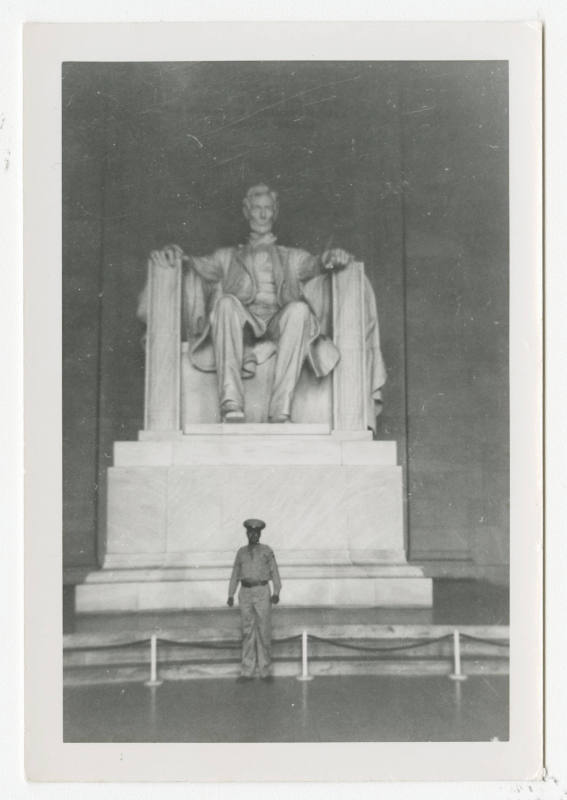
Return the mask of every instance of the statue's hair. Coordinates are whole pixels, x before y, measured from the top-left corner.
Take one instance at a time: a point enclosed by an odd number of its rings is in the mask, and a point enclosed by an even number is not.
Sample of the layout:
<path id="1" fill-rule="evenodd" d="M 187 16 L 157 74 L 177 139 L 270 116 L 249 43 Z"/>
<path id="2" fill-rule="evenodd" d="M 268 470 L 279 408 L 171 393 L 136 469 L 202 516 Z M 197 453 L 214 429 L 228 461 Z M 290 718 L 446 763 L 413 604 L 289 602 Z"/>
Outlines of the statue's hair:
<path id="1" fill-rule="evenodd" d="M 252 202 L 255 198 L 263 196 L 268 196 L 271 198 L 274 208 L 274 219 L 277 217 L 279 209 L 278 193 L 266 184 L 260 183 L 249 188 L 243 200 L 243 210 L 246 217 Z"/>

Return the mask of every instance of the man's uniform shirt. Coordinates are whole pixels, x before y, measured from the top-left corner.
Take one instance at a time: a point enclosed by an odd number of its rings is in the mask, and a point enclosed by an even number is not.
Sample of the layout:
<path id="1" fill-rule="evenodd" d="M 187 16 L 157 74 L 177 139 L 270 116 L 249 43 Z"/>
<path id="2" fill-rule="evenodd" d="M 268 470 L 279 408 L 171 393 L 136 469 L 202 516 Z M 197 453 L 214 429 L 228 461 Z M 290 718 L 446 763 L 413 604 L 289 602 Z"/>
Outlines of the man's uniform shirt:
<path id="1" fill-rule="evenodd" d="M 234 596 L 238 587 L 238 583 L 243 580 L 252 582 L 263 581 L 272 581 L 274 594 L 279 594 L 281 589 L 281 582 L 277 565 L 273 551 L 269 546 L 259 543 L 254 546 L 246 545 L 237 550 L 229 586 L 229 596 Z"/>

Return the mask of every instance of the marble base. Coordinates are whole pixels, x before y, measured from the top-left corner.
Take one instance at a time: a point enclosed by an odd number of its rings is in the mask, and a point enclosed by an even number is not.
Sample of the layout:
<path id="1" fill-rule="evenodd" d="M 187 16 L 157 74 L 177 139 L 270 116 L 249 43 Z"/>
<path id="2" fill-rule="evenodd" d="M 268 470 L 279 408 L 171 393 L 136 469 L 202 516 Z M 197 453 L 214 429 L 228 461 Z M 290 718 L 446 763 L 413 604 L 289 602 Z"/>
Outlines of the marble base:
<path id="1" fill-rule="evenodd" d="M 107 537 L 103 566 L 109 566 L 113 556 L 129 556 L 150 566 L 192 562 L 198 553 L 209 551 L 221 560 L 232 559 L 237 548 L 246 543 L 243 519 L 260 517 L 267 523 L 261 539 L 279 554 L 284 550 L 309 551 L 317 564 L 317 553 L 342 552 L 342 563 L 349 565 L 355 556 L 369 563 L 380 563 L 373 552 L 403 554 L 401 468 L 380 466 L 293 464 L 275 466 L 239 465 L 238 469 L 210 464 L 175 466 L 116 467 L 109 470 Z"/>
<path id="2" fill-rule="evenodd" d="M 108 470 L 108 506 L 106 543 L 100 556 L 103 568 L 97 578 L 77 586 L 77 611 L 173 609 L 216 606 L 224 602 L 235 551 L 246 542 L 242 520 L 251 517 L 262 518 L 268 523 L 261 540 L 274 548 L 287 587 L 285 603 L 293 605 L 431 606 L 432 583 L 418 567 L 407 566 L 404 550 L 401 468 L 396 465 L 396 444 L 327 433 L 320 426 L 288 426 L 288 431 L 270 431 L 270 425 L 247 426 L 249 430 L 232 433 L 229 426 L 204 425 L 190 435 L 175 438 L 115 443 L 114 466 Z"/>
<path id="3" fill-rule="evenodd" d="M 115 611 L 183 610 L 197 608 L 217 608 L 225 606 L 230 572 L 229 566 L 224 569 L 216 569 L 214 574 L 209 571 L 165 569 L 157 570 L 104 570 L 91 573 L 85 582 L 76 586 L 76 613 L 99 613 Z M 332 567 L 314 566 L 308 569 L 281 567 L 282 587 L 281 601 L 287 606 L 428 607 L 432 605 L 432 581 L 423 577 L 420 568 L 407 565 L 388 565 L 370 568 L 337 566 Z"/>

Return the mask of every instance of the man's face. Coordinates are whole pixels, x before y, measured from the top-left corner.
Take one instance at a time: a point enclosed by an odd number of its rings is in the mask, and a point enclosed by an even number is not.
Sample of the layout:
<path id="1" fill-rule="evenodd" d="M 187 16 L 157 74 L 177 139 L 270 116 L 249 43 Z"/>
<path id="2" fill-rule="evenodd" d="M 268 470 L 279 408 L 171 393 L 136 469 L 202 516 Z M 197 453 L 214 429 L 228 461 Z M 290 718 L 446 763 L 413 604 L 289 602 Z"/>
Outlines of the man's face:
<path id="1" fill-rule="evenodd" d="M 256 545 L 259 543 L 261 532 L 257 529 L 247 529 L 247 534 L 249 545 L 252 546 Z"/>
<path id="2" fill-rule="evenodd" d="M 273 226 L 275 215 L 275 210 L 272 198 L 268 194 L 255 196 L 246 208 L 246 215 L 252 231 L 259 234 L 269 233 Z"/>

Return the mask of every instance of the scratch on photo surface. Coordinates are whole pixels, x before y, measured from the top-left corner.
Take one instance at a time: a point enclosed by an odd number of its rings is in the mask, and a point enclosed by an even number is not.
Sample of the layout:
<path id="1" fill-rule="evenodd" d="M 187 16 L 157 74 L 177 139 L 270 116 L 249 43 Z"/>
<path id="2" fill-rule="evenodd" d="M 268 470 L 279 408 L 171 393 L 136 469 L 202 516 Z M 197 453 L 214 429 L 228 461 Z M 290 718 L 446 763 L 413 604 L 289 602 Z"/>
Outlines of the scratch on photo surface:
<path id="1" fill-rule="evenodd" d="M 336 99 L 337 95 L 332 95 L 327 97 L 326 97 L 319 100 L 309 102 L 304 104 L 305 107 L 310 106 L 316 105 L 322 103 L 327 102 L 331 100 Z"/>
<path id="2" fill-rule="evenodd" d="M 417 109 L 416 109 L 409 111 L 403 112 L 404 115 L 413 115 L 423 113 L 432 110 L 434 110 L 437 106 L 435 103 L 434 105 L 428 106 L 423 106 Z"/>
<path id="3" fill-rule="evenodd" d="M 283 105 L 291 100 L 299 98 L 319 90 L 336 86 L 345 83 L 355 81 L 361 78 L 361 74 L 339 81 L 333 81 L 329 83 L 321 84 L 289 96 L 287 96 L 276 102 L 265 106 L 224 125 L 211 131 L 209 135 L 214 135 L 226 129 L 239 124 L 263 113 Z"/>
<path id="4" fill-rule="evenodd" d="M 201 149 L 205 147 L 204 146 L 202 142 L 194 135 L 188 133 L 187 135 L 186 133 L 187 138 L 194 140 L 198 144 Z"/>

